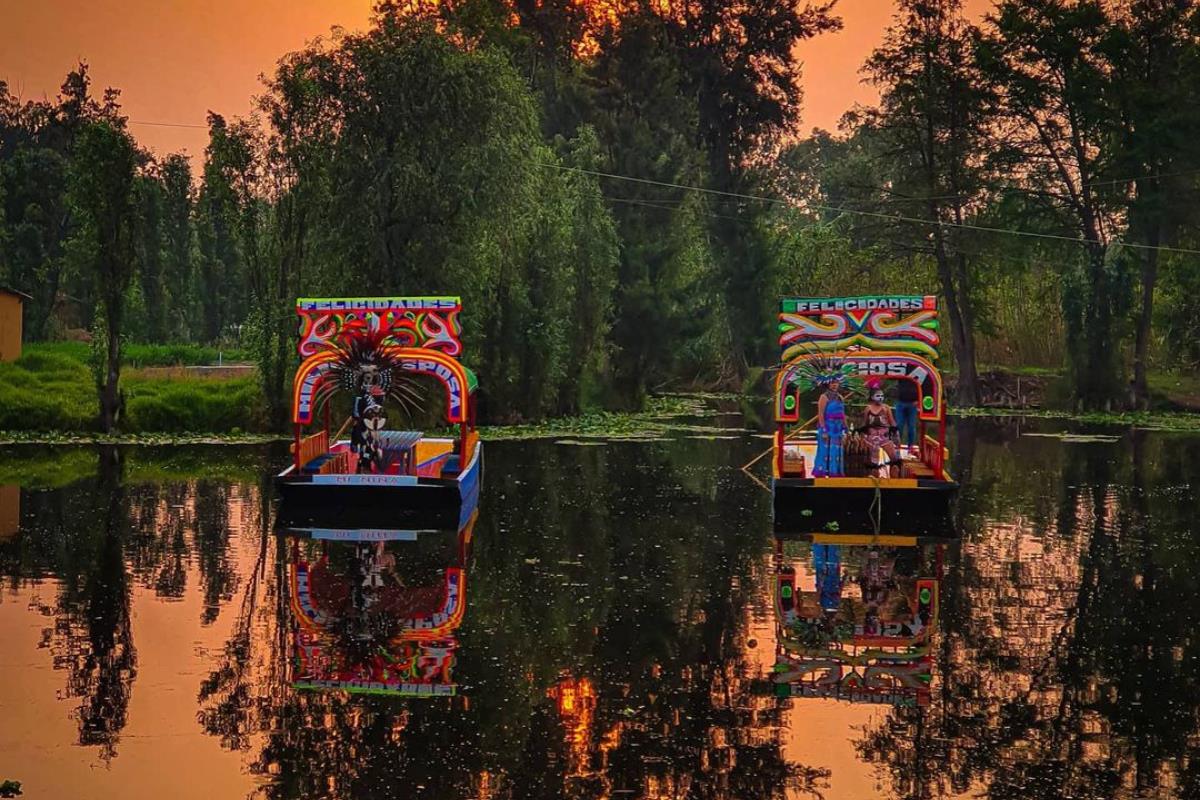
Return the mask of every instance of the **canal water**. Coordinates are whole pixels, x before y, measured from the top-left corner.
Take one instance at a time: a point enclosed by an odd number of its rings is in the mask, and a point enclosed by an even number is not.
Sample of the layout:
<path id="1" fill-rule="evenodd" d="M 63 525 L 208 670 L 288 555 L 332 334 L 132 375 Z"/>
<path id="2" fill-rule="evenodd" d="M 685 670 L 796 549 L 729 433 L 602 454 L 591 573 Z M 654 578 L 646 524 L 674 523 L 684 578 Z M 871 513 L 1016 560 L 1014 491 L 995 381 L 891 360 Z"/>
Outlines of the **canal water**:
<path id="1" fill-rule="evenodd" d="M 767 492 L 738 468 L 770 443 L 725 414 L 726 433 L 677 430 L 648 441 L 548 440 L 488 442 L 480 512 L 464 532 L 374 532 L 360 542 L 337 530 L 275 532 L 269 477 L 287 460 L 286 447 L 11 448 L 0 452 L 0 780 L 18 780 L 29 798 L 919 798 L 1167 798 L 1200 794 L 1200 437 L 1146 430 L 1091 431 L 997 419 L 954 422 L 953 469 L 964 482 L 952 541 L 820 537 L 775 541 Z"/>

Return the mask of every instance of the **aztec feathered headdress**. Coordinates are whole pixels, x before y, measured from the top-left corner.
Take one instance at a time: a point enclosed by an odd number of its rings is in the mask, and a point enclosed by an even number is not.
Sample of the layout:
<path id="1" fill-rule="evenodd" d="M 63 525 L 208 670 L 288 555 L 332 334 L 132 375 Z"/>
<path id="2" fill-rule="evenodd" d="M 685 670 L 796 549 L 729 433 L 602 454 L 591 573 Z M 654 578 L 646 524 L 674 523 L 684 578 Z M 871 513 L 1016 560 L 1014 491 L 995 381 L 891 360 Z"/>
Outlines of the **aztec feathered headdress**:
<path id="1" fill-rule="evenodd" d="M 420 409 L 422 395 L 416 380 L 403 370 L 401 358 L 396 355 L 389 332 L 364 320 L 358 319 L 347 322 L 331 345 L 337 356 L 330 368 L 335 381 L 331 384 L 344 391 L 356 395 L 369 391 L 382 403 L 384 398 L 391 398 L 409 412 Z"/>
<path id="2" fill-rule="evenodd" d="M 797 380 L 804 387 L 819 391 L 835 381 L 840 382 L 843 393 L 860 394 L 865 393 L 865 386 L 856 366 L 839 353 L 813 350 L 806 358 L 798 363 L 795 372 Z"/>

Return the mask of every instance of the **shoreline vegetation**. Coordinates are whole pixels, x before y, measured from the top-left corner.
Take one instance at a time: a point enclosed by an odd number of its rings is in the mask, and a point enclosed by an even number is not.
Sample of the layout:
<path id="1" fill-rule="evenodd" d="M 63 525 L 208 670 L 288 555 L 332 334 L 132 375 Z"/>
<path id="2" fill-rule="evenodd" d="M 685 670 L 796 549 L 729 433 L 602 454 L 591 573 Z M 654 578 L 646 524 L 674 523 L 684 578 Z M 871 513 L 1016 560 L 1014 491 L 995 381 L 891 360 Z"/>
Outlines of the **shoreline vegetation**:
<path id="1" fill-rule="evenodd" d="M 643 410 L 634 412 L 596 411 L 578 415 L 551 418 L 536 423 L 482 426 L 479 431 L 483 441 L 546 439 L 565 444 L 594 444 L 606 441 L 658 441 L 670 436 L 715 437 L 753 433 L 751 428 L 713 425 L 712 418 L 724 411 L 752 416 L 757 412 L 765 416 L 769 398 L 763 395 L 695 392 L 667 394 L 650 398 Z M 146 430 L 107 434 L 94 430 L 42 430 L 5 427 L 0 427 L 0 445 L 247 445 L 290 441 L 290 435 L 267 430 L 201 429 Z M 968 407 L 951 409 L 951 416 L 1065 421 L 1092 426 L 1114 426 L 1200 434 L 1200 413 L 1176 409 L 1123 412 L 1080 412 L 1049 408 L 1011 407 Z M 213 404 L 219 411 L 212 421 L 240 417 L 225 412 L 231 388 L 253 385 L 253 379 L 167 379 L 164 383 L 177 384 L 156 394 L 144 393 L 134 377 L 129 393 L 134 397 L 154 397 L 153 402 L 204 409 Z M 5 373 L 0 370 L 0 387 Z"/>

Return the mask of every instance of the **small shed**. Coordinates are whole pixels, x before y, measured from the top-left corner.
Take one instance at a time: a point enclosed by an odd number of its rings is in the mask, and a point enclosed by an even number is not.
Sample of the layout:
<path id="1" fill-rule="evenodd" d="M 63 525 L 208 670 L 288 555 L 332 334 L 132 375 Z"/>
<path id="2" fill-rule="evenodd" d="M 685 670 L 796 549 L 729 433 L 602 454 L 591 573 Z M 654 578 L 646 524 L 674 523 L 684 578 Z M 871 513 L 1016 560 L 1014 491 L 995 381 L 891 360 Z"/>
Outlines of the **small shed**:
<path id="1" fill-rule="evenodd" d="M 0 286 L 0 362 L 14 361 L 20 357 L 22 352 L 23 318 L 23 304 L 33 298 L 23 293 L 5 286 Z"/>

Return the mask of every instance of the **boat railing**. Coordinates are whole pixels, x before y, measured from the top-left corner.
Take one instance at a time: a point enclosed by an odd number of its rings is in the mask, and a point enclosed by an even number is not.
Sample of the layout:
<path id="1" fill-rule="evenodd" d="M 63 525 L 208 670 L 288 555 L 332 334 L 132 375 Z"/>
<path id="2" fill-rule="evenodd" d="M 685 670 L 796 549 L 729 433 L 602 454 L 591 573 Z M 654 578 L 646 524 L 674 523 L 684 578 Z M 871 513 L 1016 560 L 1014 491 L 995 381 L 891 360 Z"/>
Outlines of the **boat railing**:
<path id="1" fill-rule="evenodd" d="M 347 449 L 331 454 L 329 459 L 322 463 L 318 470 L 318 474 L 345 474 L 350 472 L 350 453 Z"/>
<path id="2" fill-rule="evenodd" d="M 293 445 L 293 450 L 297 456 L 296 462 L 301 468 L 328 451 L 329 447 L 329 435 L 327 431 L 322 430 L 300 439 L 298 443 Z"/>
<path id="3" fill-rule="evenodd" d="M 927 434 L 923 437 L 921 459 L 933 470 L 934 474 L 940 477 L 944 475 L 944 469 L 945 459 L 948 454 L 948 450 L 942 446 L 938 440 Z"/>

